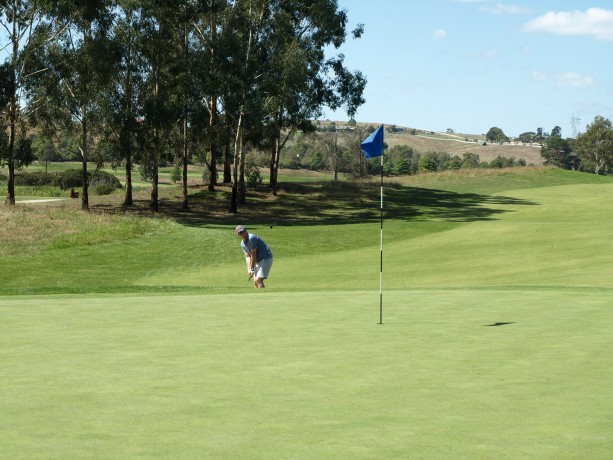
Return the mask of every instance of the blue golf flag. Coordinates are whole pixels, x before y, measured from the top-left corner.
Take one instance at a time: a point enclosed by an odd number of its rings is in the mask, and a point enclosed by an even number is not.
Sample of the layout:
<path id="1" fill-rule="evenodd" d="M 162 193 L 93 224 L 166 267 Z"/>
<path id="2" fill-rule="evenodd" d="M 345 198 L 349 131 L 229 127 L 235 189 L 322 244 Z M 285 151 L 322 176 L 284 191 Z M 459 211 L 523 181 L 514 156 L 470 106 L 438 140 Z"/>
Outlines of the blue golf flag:
<path id="1" fill-rule="evenodd" d="M 368 136 L 361 144 L 361 149 L 366 159 L 374 158 L 383 155 L 383 125 L 382 125 Z"/>

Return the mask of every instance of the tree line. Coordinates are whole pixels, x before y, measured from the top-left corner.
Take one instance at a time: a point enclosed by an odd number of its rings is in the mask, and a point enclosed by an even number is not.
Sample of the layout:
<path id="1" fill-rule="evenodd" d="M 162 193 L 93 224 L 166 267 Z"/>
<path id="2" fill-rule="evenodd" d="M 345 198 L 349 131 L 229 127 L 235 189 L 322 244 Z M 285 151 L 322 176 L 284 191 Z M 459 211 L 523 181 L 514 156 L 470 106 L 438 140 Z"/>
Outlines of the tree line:
<path id="1" fill-rule="evenodd" d="M 348 37 L 359 38 L 363 31 L 361 24 L 350 32 L 347 28 L 347 11 L 339 8 L 336 0 L 92 0 L 78 2 L 65 0 L 8 0 L 0 3 L 0 25 L 9 40 L 1 51 L 7 56 L 0 66 L 0 107 L 1 111 L 0 164 L 8 168 L 7 205 L 15 205 L 15 171 L 34 161 L 32 133 L 38 133 L 38 148 L 51 152 L 58 147 L 72 150 L 82 163 L 81 209 L 88 210 L 88 163 L 123 165 L 126 176 L 124 205 L 132 205 L 132 169 L 136 162 L 151 176 L 150 209 L 158 211 L 158 166 L 169 159 L 182 167 L 183 207 L 188 208 L 187 166 L 194 158 L 206 164 L 209 190 L 221 182 L 233 184 L 229 210 L 234 213 L 245 200 L 245 153 L 250 146 L 269 152 L 270 185 L 275 195 L 281 150 L 295 132 L 315 130 L 310 121 L 319 117 L 324 107 L 345 109 L 351 117 L 362 103 L 366 80 L 360 71 L 349 71 L 339 50 Z"/>
<path id="2" fill-rule="evenodd" d="M 531 144 L 536 143 L 541 145 L 541 155 L 545 160 L 544 164 L 553 165 L 565 169 L 601 174 L 605 175 L 613 171 L 613 123 L 608 119 L 601 116 L 596 116 L 592 123 L 588 124 L 584 133 L 579 133 L 576 138 L 563 138 L 560 126 L 555 126 L 550 133 L 545 133 L 541 127 L 534 132 L 524 132 L 516 139 L 525 144 Z M 493 142 L 502 143 L 511 142 L 500 128 L 492 127 L 486 135 L 486 139 Z"/>
<path id="3" fill-rule="evenodd" d="M 335 178 L 341 172 L 355 177 L 362 177 L 366 175 L 379 175 L 381 171 L 380 159 L 365 161 L 359 144 L 367 134 L 375 130 L 373 126 L 362 128 L 356 127 L 354 131 L 341 133 L 324 130 L 317 133 L 304 133 L 294 136 L 282 155 L 281 166 L 290 169 L 302 168 L 317 171 L 331 171 Z M 384 141 L 383 175 L 390 176 L 413 175 L 422 172 L 435 172 L 471 168 L 505 168 L 519 166 L 526 166 L 525 160 L 512 157 L 499 156 L 488 162 L 481 160 L 478 154 L 467 152 L 461 155 L 452 155 L 444 151 L 430 150 L 421 153 L 408 145 L 396 145 L 390 148 Z M 261 163 L 265 160 L 260 157 L 255 160 Z"/>

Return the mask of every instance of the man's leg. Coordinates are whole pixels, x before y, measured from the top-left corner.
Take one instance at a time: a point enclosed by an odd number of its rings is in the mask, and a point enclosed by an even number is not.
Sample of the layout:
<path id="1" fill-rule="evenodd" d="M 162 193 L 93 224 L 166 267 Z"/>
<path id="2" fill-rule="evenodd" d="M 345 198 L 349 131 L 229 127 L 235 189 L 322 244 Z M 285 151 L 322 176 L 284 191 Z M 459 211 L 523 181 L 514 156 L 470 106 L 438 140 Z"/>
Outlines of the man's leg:
<path id="1" fill-rule="evenodd" d="M 256 276 L 255 282 L 256 288 L 265 288 L 264 281 L 268 276 L 270 269 L 272 265 L 272 258 L 270 259 L 265 259 L 256 264 L 256 272 L 255 276 Z"/>

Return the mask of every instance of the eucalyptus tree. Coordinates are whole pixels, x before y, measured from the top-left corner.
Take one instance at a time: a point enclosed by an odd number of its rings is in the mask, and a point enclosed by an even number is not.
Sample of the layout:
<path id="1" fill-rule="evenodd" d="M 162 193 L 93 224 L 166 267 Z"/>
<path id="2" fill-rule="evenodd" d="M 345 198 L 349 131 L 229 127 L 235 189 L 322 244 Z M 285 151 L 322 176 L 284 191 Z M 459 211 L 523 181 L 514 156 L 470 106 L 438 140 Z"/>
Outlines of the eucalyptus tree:
<path id="1" fill-rule="evenodd" d="M 587 125 L 585 133 L 582 133 L 577 136 L 575 147 L 577 154 L 581 159 L 583 167 L 594 172 L 596 174 L 607 174 L 613 167 L 613 126 L 611 121 L 601 116 L 596 116 L 593 122 Z"/>
<path id="2" fill-rule="evenodd" d="M 140 160 L 152 174 L 152 184 L 150 202 L 150 209 L 155 212 L 159 211 L 159 175 L 158 168 L 173 129 L 178 126 L 182 113 L 181 94 L 178 77 L 185 69 L 181 54 L 182 35 L 180 29 L 180 15 L 173 0 L 142 0 L 139 27 L 141 32 L 139 47 L 144 62 L 144 82 L 139 96 L 142 102 L 142 121 L 139 125 L 140 153 Z"/>
<path id="3" fill-rule="evenodd" d="M 104 96 L 102 107 L 106 137 L 117 148 L 119 159 L 125 163 L 125 183 L 124 206 L 133 205 L 132 173 L 136 143 L 136 136 L 142 108 L 138 97 L 143 83 L 143 60 L 139 51 L 139 43 L 140 33 L 138 25 L 140 17 L 140 0 L 118 0 L 114 12 L 114 20 L 111 32 L 112 36 L 113 46 L 116 51 L 115 71 L 112 76 L 111 84 Z"/>
<path id="4" fill-rule="evenodd" d="M 557 125 L 552 131 L 550 136 L 546 138 L 541 148 L 541 155 L 545 160 L 545 164 L 554 165 L 564 169 L 570 169 L 575 170 L 579 168 L 581 162 L 579 158 L 573 150 L 572 139 L 563 139 L 561 135 L 561 128 Z"/>
<path id="5" fill-rule="evenodd" d="M 265 105 L 269 111 L 267 118 L 273 136 L 270 163 L 270 183 L 272 194 L 276 196 L 276 191 L 280 152 L 289 138 L 299 129 L 306 132 L 315 130 L 310 120 L 321 116 L 323 106 L 335 110 L 344 105 L 349 116 L 353 117 L 364 100 L 362 96 L 366 81 L 360 71 L 351 72 L 344 65 L 344 56 L 341 54 L 327 58 L 325 51 L 330 48 L 339 49 L 346 40 L 347 11 L 338 7 L 336 0 L 279 0 L 271 21 L 271 31 L 266 48 L 270 50 L 266 75 L 266 91 L 268 98 Z M 360 24 L 352 33 L 353 38 L 359 38 L 364 30 Z"/>
<path id="6" fill-rule="evenodd" d="M 77 3 L 67 0 L 58 0 L 49 3 L 48 16 L 49 22 L 38 38 L 45 44 L 36 54 L 36 65 L 45 69 L 37 72 L 31 88 L 32 96 L 37 102 L 36 111 L 37 120 L 42 123 L 44 130 L 49 133 L 71 133 L 78 141 L 78 147 L 82 164 L 82 178 L 81 209 L 89 211 L 88 180 L 87 170 L 90 152 L 96 141 L 96 134 L 102 126 L 100 114 L 101 95 L 108 89 L 114 69 L 114 49 L 108 35 L 112 18 L 110 0 L 92 0 Z"/>
<path id="7" fill-rule="evenodd" d="M 192 88 L 198 88 L 201 102 L 200 112 L 195 106 L 194 121 L 200 121 L 196 126 L 199 132 L 195 134 L 207 145 L 208 157 L 203 157 L 208 170 L 208 190 L 213 191 L 217 182 L 217 165 L 221 156 L 221 150 L 224 143 L 223 126 L 224 122 L 221 112 L 220 104 L 223 97 L 223 83 L 227 74 L 223 73 L 226 54 L 222 40 L 226 14 L 231 6 L 227 0 L 206 0 L 195 3 L 195 14 L 193 31 L 194 41 L 194 46 L 191 69 L 197 69 Z M 202 116 L 206 114 L 206 119 Z"/>
<path id="8" fill-rule="evenodd" d="M 224 77 L 221 73 L 220 60 L 224 59 L 219 43 L 218 34 L 221 28 L 221 18 L 228 5 L 228 1 L 216 0 L 183 0 L 177 4 L 181 37 L 180 56 L 182 71 L 177 80 L 177 86 L 180 90 L 181 108 L 181 155 L 176 159 L 183 165 L 183 208 L 187 208 L 187 163 L 195 155 L 205 163 L 207 168 L 208 187 L 212 192 L 217 182 L 217 164 L 219 157 L 221 133 L 219 101 Z"/>
<path id="9" fill-rule="evenodd" d="M 0 166 L 8 166 L 8 173 L 7 196 L 5 201 L 6 205 L 15 205 L 15 171 L 29 164 L 34 160 L 31 147 L 31 141 L 27 135 L 28 123 L 28 118 L 31 111 L 25 88 L 30 77 L 28 65 L 32 52 L 36 47 L 32 37 L 34 33 L 42 23 L 42 10 L 37 2 L 28 0 L 6 0 L 0 2 L 0 33 L 8 39 L 0 49 L 0 55 L 6 55 L 4 62 L 0 66 Z"/>
<path id="10" fill-rule="evenodd" d="M 269 18 L 274 9 L 274 0 L 235 0 L 226 10 L 224 15 L 221 41 L 226 58 L 224 68 L 226 75 L 223 104 L 226 117 L 233 122 L 234 144 L 234 159 L 232 169 L 232 190 L 229 208 L 230 212 L 237 213 L 240 194 L 244 197 L 244 172 L 246 125 L 253 127 L 262 123 L 256 114 L 260 112 L 262 96 L 260 90 L 262 67 L 266 62 L 263 36 L 268 32 Z"/>
<path id="11" fill-rule="evenodd" d="M 339 9 L 336 0 L 236 0 L 229 9 L 228 22 L 223 31 L 233 34 L 223 41 L 226 45 L 234 41 L 229 60 L 233 65 L 228 82 L 234 88 L 225 95 L 232 94 L 225 103 L 226 114 L 235 118 L 235 148 L 233 172 L 233 189 L 230 211 L 236 213 L 236 205 L 244 195 L 244 179 L 239 174 L 243 169 L 246 134 L 255 143 L 260 142 L 271 149 L 271 184 L 275 193 L 280 151 L 288 138 L 298 129 L 310 130 L 310 119 L 319 115 L 324 105 L 335 109 L 344 104 L 351 117 L 363 101 L 362 94 L 366 79 L 358 72 L 352 73 L 345 68 L 342 54 L 326 59 L 325 50 L 329 47 L 340 47 L 346 38 L 347 12 Z M 357 39 L 362 30 L 360 26 L 353 33 Z M 231 101 L 236 111 L 228 111 Z M 283 129 L 288 137 L 281 139 Z"/>
<path id="12" fill-rule="evenodd" d="M 188 194 L 188 164 L 191 156 L 190 141 L 190 132 L 195 120 L 193 116 L 196 108 L 195 104 L 199 102 L 202 85 L 198 84 L 197 79 L 199 63 L 194 52 L 196 47 L 194 29 L 202 6 L 207 7 L 201 2 L 186 0 L 175 2 L 176 14 L 177 51 L 175 68 L 180 70 L 176 77 L 176 84 L 178 91 L 177 102 L 180 106 L 178 133 L 179 141 L 179 148 L 175 149 L 174 160 L 177 179 L 180 175 L 182 190 L 182 209 L 189 209 Z"/>
<path id="13" fill-rule="evenodd" d="M 502 143 L 509 142 L 509 138 L 504 134 L 503 130 L 497 127 L 492 127 L 486 134 L 485 138 L 489 141 L 494 142 L 502 144 Z"/>

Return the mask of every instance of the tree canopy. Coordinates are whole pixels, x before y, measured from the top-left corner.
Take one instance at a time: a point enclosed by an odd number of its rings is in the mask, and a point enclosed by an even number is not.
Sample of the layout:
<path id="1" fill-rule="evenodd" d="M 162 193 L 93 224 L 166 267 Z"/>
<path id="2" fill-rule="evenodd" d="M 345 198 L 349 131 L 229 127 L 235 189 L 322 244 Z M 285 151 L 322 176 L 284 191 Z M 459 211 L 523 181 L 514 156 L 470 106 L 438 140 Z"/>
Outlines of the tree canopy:
<path id="1" fill-rule="evenodd" d="M 613 166 L 613 126 L 611 121 L 601 116 L 596 116 L 592 123 L 588 124 L 585 132 L 578 135 L 576 142 L 576 151 L 581 160 L 584 168 L 598 174 L 607 174 Z"/>
<path id="2" fill-rule="evenodd" d="M 361 72 L 348 69 L 339 50 L 348 37 L 359 38 L 363 31 L 361 24 L 353 31 L 347 30 L 348 13 L 333 0 L 210 0 L 206 2 L 176 2 L 168 0 L 99 0 L 75 3 L 68 0 L 41 2 L 17 0 L 0 3 L 2 24 L 7 31 L 16 18 L 30 18 L 30 22 L 16 26 L 18 31 L 28 31 L 32 39 L 21 40 L 22 34 L 8 37 L 16 43 L 11 59 L 0 65 L 3 85 L 0 91 L 3 112 L 10 115 L 11 134 L 2 143 L 2 154 L 13 170 L 17 164 L 15 155 L 23 150 L 16 149 L 17 107 L 29 105 L 35 116 L 28 120 L 29 125 L 56 143 L 67 134 L 72 137 L 83 163 L 83 209 L 87 209 L 87 164 L 93 152 L 116 150 L 109 160 L 116 164 L 125 161 L 128 183 L 133 159 L 152 172 L 151 210 L 157 210 L 157 167 L 165 158 L 182 164 L 185 179 L 187 162 L 195 155 L 209 165 L 209 189 L 217 182 L 217 165 L 224 164 L 224 180 L 228 179 L 233 164 L 234 200 L 244 199 L 245 150 L 247 146 L 269 149 L 273 194 L 280 153 L 287 139 L 280 134 L 314 130 L 311 121 L 321 115 L 323 107 L 344 108 L 351 118 L 362 103 L 366 79 Z M 126 183 L 125 205 L 131 204 L 131 184 Z M 25 96 L 21 103 L 15 102 L 16 83 Z M 30 81 L 20 80 L 16 68 L 25 69 Z M 105 142 L 104 150 L 96 147 Z"/>

